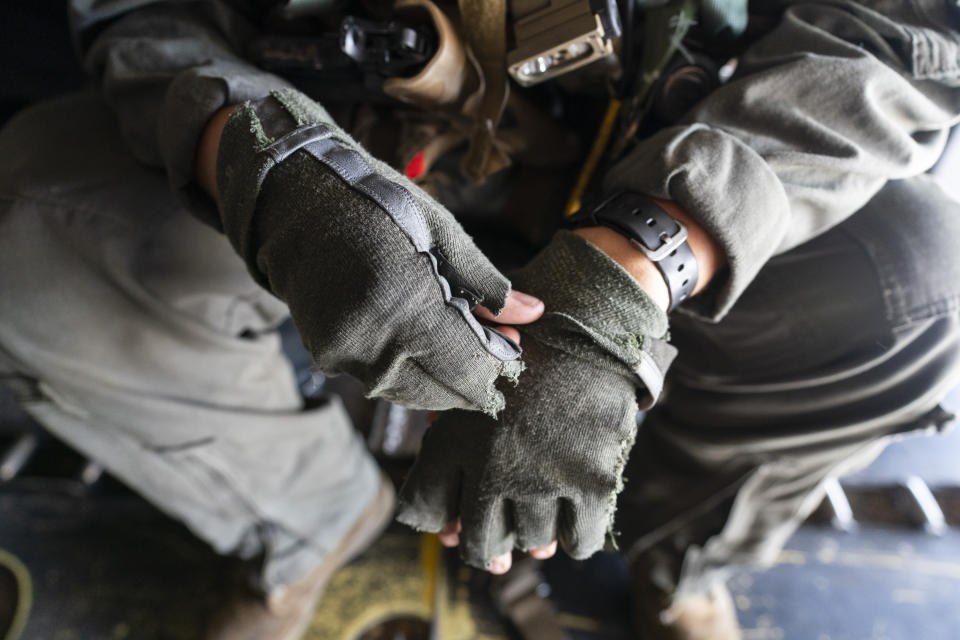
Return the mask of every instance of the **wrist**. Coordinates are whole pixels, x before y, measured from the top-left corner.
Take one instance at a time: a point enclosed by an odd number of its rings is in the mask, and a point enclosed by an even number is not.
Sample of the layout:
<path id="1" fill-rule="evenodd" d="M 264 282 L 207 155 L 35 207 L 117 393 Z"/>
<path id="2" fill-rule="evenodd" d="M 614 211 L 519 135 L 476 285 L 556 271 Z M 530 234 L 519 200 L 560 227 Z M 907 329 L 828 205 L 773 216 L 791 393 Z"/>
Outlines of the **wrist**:
<path id="1" fill-rule="evenodd" d="M 214 200 L 218 199 L 216 179 L 216 167 L 219 145 L 223 130 L 229 117 L 238 105 L 230 105 L 220 109 L 209 120 L 198 144 L 195 160 L 194 175 L 195 180 Z"/>
<path id="2" fill-rule="evenodd" d="M 575 229 L 573 232 L 587 240 L 625 269 L 638 283 L 650 297 L 661 309 L 666 310 L 669 306 L 670 299 L 668 287 L 663 276 L 652 261 L 640 251 L 635 248 L 625 236 L 610 228 L 597 226 Z"/>
<path id="3" fill-rule="evenodd" d="M 645 254 L 632 244 L 628 238 L 612 228 L 601 226 L 577 228 L 574 232 L 589 241 L 628 271 L 653 300 L 664 310 L 668 309 L 670 304 L 670 292 L 663 275 L 655 263 Z M 671 216 L 685 225 L 688 231 L 687 242 L 697 261 L 699 276 L 691 295 L 695 295 L 707 286 L 715 274 L 725 263 L 724 255 L 720 246 L 706 230 L 675 202 L 654 198 L 650 198 Z"/>

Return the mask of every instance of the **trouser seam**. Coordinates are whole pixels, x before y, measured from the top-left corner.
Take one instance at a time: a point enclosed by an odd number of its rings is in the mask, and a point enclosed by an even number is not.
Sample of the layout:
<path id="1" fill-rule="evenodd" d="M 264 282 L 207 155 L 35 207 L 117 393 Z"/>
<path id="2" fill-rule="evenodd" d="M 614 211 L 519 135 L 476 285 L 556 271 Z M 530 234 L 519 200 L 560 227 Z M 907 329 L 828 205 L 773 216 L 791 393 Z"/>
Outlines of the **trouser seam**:
<path id="1" fill-rule="evenodd" d="M 946 297 L 930 303 L 912 308 L 904 313 L 904 322 L 896 326 L 896 328 L 913 324 L 937 319 L 941 317 L 960 314 L 960 295 Z"/>
<path id="2" fill-rule="evenodd" d="M 850 238 L 854 243 L 858 245 L 868 258 L 871 268 L 876 274 L 881 297 L 884 304 L 885 319 L 891 330 L 902 324 L 896 320 L 898 316 L 906 318 L 907 314 L 902 311 L 905 307 L 903 291 L 899 281 L 895 276 L 891 261 L 882 259 L 869 243 L 864 241 L 845 224 L 836 228 Z M 857 220 L 853 217 L 848 220 L 848 225 L 857 226 Z"/>

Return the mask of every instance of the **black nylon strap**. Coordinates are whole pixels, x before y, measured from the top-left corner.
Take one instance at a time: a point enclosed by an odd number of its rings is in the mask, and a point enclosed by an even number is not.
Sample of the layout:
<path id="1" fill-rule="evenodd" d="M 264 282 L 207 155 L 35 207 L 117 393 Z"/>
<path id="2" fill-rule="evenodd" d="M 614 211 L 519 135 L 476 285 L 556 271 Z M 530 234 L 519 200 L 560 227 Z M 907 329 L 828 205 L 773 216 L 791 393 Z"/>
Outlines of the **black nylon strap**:
<path id="1" fill-rule="evenodd" d="M 668 311 L 672 310 L 691 295 L 697 283 L 698 271 L 696 259 L 686 240 L 686 228 L 644 194 L 625 191 L 616 194 L 596 207 L 579 211 L 568 220 L 572 227 L 595 226 L 605 226 L 613 229 L 630 239 L 635 246 L 649 257 L 663 274 L 670 293 L 670 305 Z"/>

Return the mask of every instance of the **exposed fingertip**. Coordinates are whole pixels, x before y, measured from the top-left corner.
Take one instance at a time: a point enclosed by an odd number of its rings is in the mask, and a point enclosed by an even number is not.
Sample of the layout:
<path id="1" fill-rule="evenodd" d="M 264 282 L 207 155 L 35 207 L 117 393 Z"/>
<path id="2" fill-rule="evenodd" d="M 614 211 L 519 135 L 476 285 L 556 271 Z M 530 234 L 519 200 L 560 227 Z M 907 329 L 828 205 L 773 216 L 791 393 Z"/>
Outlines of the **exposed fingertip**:
<path id="1" fill-rule="evenodd" d="M 456 518 L 447 522 L 440 531 L 439 534 L 444 535 L 454 533 L 459 533 L 462 529 L 461 521 L 460 518 Z"/>
<path id="2" fill-rule="evenodd" d="M 540 318 L 544 310 L 544 304 L 541 300 L 520 292 L 512 292 L 511 296 L 507 298 L 503 310 L 496 318 L 498 321 L 512 324 L 527 324 L 535 321 Z"/>
<path id="3" fill-rule="evenodd" d="M 508 299 L 512 299 L 522 305 L 535 308 L 543 305 L 543 302 L 538 298 L 529 294 L 516 290 L 512 290 L 508 295 Z"/>
<path id="4" fill-rule="evenodd" d="M 543 560 L 554 556 L 557 549 L 557 542 L 555 541 L 546 546 L 529 550 L 529 554 L 534 558 Z"/>
<path id="5" fill-rule="evenodd" d="M 456 533 L 442 533 L 438 535 L 438 539 L 443 546 L 449 548 L 457 547 L 459 544 L 459 535 Z"/>
<path id="6" fill-rule="evenodd" d="M 481 305 L 476 305 L 472 310 L 475 316 L 479 317 L 481 319 L 489 321 L 493 321 L 497 318 L 489 309 Z"/>
<path id="7" fill-rule="evenodd" d="M 491 563 L 489 571 L 495 575 L 501 575 L 509 571 L 512 565 L 512 553 L 507 553 L 497 557 Z"/>
<path id="8" fill-rule="evenodd" d="M 497 332 L 498 331 L 513 341 L 518 344 L 520 343 L 520 335 L 518 331 L 512 327 L 506 326 L 501 325 L 496 327 Z"/>

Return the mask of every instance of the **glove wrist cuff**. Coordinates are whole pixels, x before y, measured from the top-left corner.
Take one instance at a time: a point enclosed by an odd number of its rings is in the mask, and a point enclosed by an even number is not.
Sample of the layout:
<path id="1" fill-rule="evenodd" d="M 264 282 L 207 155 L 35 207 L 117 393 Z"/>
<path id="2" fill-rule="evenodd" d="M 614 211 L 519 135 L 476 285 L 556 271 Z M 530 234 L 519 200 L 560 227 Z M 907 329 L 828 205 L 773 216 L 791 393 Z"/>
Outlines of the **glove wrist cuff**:
<path id="1" fill-rule="evenodd" d="M 515 286 L 542 299 L 548 312 L 559 312 L 572 317 L 587 325 L 601 327 L 610 332 L 648 335 L 660 338 L 666 336 L 669 325 L 667 315 L 624 268 L 587 240 L 567 230 L 560 230 L 546 247 L 523 269 L 514 276 Z"/>
<path id="2" fill-rule="evenodd" d="M 551 242 L 514 280 L 517 286 L 543 299 L 547 310 L 542 320 L 524 331 L 541 342 L 595 362 L 598 356 L 623 364 L 637 377 L 649 393 L 640 403 L 646 407 L 652 406 L 662 389 L 665 374 L 677 351 L 666 342 L 668 327 L 667 316 L 625 269 L 585 239 L 569 231 L 560 230 Z"/>

